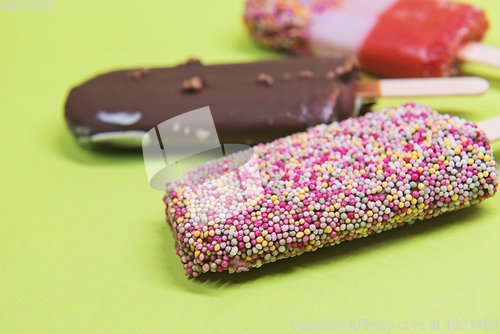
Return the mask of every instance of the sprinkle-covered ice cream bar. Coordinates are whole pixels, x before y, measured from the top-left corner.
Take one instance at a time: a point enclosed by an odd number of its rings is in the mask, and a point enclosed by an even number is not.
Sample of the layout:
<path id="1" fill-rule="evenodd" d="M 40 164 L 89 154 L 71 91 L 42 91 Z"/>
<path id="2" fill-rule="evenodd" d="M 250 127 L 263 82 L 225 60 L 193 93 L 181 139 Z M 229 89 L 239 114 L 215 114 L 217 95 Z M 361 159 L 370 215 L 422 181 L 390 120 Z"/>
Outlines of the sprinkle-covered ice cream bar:
<path id="1" fill-rule="evenodd" d="M 449 1 L 425 0 L 247 0 L 244 19 L 250 33 L 259 42 L 274 49 L 300 54 L 315 54 L 324 55 L 339 51 L 358 55 L 363 70 L 386 77 L 421 77 L 453 75 L 457 73 L 461 49 L 469 42 L 480 41 L 487 30 L 488 23 L 483 10 L 469 5 Z"/>
<path id="2" fill-rule="evenodd" d="M 377 233 L 480 203 L 497 192 L 498 170 L 486 134 L 473 123 L 462 118 L 440 114 L 424 106 L 407 104 L 328 125 L 322 124 L 303 132 L 282 138 L 268 144 L 261 144 L 253 148 L 254 163 L 244 165 L 248 154 L 240 152 L 221 159 L 211 161 L 188 173 L 174 183 L 168 184 L 165 199 L 167 218 L 175 239 L 175 246 L 183 264 L 185 274 L 194 276 L 211 271 L 242 272 L 264 264 Z M 260 178 L 252 177 L 257 167 Z M 231 166 L 242 166 L 236 170 Z"/>

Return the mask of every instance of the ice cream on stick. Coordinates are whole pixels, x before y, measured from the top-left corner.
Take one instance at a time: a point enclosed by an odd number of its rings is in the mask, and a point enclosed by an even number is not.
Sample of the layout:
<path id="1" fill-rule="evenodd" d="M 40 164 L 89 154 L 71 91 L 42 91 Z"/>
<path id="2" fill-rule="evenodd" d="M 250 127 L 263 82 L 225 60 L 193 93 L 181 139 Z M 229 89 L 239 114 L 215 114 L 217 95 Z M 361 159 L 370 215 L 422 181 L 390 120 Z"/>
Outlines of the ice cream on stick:
<path id="1" fill-rule="evenodd" d="M 457 55 L 458 59 L 480 63 L 500 68 L 500 49 L 496 47 L 491 46 L 476 42 L 469 42 L 460 49 Z"/>
<path id="2" fill-rule="evenodd" d="M 357 82 L 356 87 L 356 95 L 365 98 L 392 97 L 420 97 L 443 96 L 478 95 L 482 94 L 488 91 L 490 87 L 489 82 L 483 78 L 475 77 L 457 77 L 455 78 L 417 78 L 395 79 L 387 79 L 364 81 Z"/>
<path id="3" fill-rule="evenodd" d="M 328 125 L 322 124 L 303 132 L 285 137 L 268 144 L 261 144 L 253 148 L 254 158 L 252 164 L 245 164 L 247 158 L 243 152 L 208 162 L 173 183 L 168 184 L 165 198 L 167 221 L 172 230 L 178 255 L 181 259 L 185 274 L 196 276 L 202 273 L 219 271 L 240 272 L 272 262 L 377 233 L 480 203 L 498 191 L 498 168 L 489 144 L 490 140 L 500 139 L 500 118 L 477 125 L 462 118 L 440 114 L 424 106 L 407 104 Z M 236 170 L 231 166 L 241 166 Z"/>
<path id="4" fill-rule="evenodd" d="M 136 140 L 123 143 L 140 147 L 144 134 L 157 125 L 178 115 L 207 106 L 211 108 L 219 139 L 225 143 L 255 143 L 272 140 L 305 129 L 309 126 L 351 117 L 358 108 L 354 85 L 362 75 L 354 60 L 348 57 L 339 56 L 320 59 L 286 59 L 235 64 L 203 65 L 198 61 L 192 60 L 185 64 L 168 68 L 154 68 L 143 73 L 139 70 L 111 72 L 97 77 L 75 88 L 70 92 L 66 104 L 66 119 L 70 128 L 79 141 L 97 144 L 108 143 L 119 145 L 127 138 Z"/>
<path id="5" fill-rule="evenodd" d="M 486 135 L 490 142 L 500 141 L 500 116 L 484 121 L 482 121 L 478 123 L 478 127 L 483 130 L 486 134 Z"/>
<path id="6" fill-rule="evenodd" d="M 385 77 L 424 77 L 447 76 L 457 74 L 461 60 L 471 60 L 499 66 L 499 51 L 478 43 L 483 37 L 488 28 L 488 23 L 483 10 L 469 5 L 449 1 L 423 0 L 247 0 L 244 20 L 251 34 L 258 41 L 272 48 L 298 54 L 328 55 L 338 51 L 359 56 L 362 70 Z"/>
<path id="7" fill-rule="evenodd" d="M 362 97 L 471 95 L 483 93 L 490 87 L 484 79 L 450 78 L 432 81 L 398 81 L 384 80 L 358 83 L 361 73 L 354 58 L 338 55 L 334 57 L 318 58 L 285 59 L 238 64 L 228 64 L 204 66 L 199 61 L 191 60 L 186 64 L 175 67 L 110 72 L 92 79 L 73 89 L 68 96 L 65 108 L 65 114 L 68 125 L 79 142 L 84 143 L 139 147 L 145 134 L 159 124 L 181 114 L 207 106 L 211 108 L 219 139 L 224 143 L 255 143 L 268 141 L 303 130 L 310 126 L 342 120 L 357 114 L 362 104 Z"/>

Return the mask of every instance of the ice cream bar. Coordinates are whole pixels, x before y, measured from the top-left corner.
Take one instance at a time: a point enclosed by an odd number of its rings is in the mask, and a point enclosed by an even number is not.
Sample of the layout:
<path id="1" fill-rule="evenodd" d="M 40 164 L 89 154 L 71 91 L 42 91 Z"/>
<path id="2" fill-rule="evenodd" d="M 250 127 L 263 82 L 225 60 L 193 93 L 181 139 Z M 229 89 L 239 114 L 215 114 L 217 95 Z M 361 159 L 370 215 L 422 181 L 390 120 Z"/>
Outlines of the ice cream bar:
<path id="1" fill-rule="evenodd" d="M 449 1 L 435 0 L 247 0 L 244 19 L 251 35 L 260 42 L 272 48 L 299 54 L 325 55 L 340 52 L 355 54 L 359 57 L 362 70 L 385 77 L 424 77 L 447 76 L 458 74 L 460 51 L 468 42 L 480 41 L 487 30 L 488 23 L 483 10 L 469 5 Z"/>
<path id="2" fill-rule="evenodd" d="M 363 106 L 362 98 L 401 96 L 471 95 L 484 93 L 489 87 L 488 82 L 480 78 L 396 79 L 358 82 L 361 75 L 355 59 L 339 55 L 337 57 L 319 58 L 286 59 L 248 63 L 203 66 L 199 61 L 191 60 L 186 64 L 170 68 L 140 69 L 112 72 L 97 77 L 73 89 L 67 99 L 65 116 L 69 127 L 80 143 L 109 144 L 117 146 L 140 147 L 143 136 L 154 127 L 181 114 L 209 106 L 211 110 L 218 137 L 222 143 L 234 143 L 249 144 L 268 141 L 305 129 L 310 126 L 342 120 L 355 115 L 362 109 L 367 110 L 367 105 Z"/>
<path id="3" fill-rule="evenodd" d="M 317 59 L 286 59 L 234 64 L 211 65 L 206 66 L 195 60 L 176 67 L 111 72 L 97 77 L 73 89 L 68 96 L 65 108 L 65 116 L 70 129 L 80 142 L 89 142 L 95 144 L 108 143 L 119 145 L 141 146 L 141 140 L 145 133 L 164 121 L 184 113 L 204 107 L 210 106 L 219 138 L 222 143 L 255 143 L 272 140 L 299 131 L 316 124 L 345 119 L 354 115 L 360 106 L 355 93 L 356 83 L 361 75 L 354 59 L 342 56 Z"/>
<path id="4" fill-rule="evenodd" d="M 459 117 L 440 114 L 424 106 L 409 104 L 326 125 L 319 125 L 304 132 L 285 137 L 268 144 L 261 144 L 253 148 L 253 163 L 245 164 L 247 158 L 242 152 L 209 162 L 188 173 L 173 183 L 168 184 L 165 198 L 167 221 L 172 230 L 178 255 L 181 259 L 185 274 L 196 276 L 202 273 L 219 271 L 240 272 L 272 262 L 377 233 L 480 203 L 498 192 L 498 169 L 487 136 L 498 135 L 498 118 L 496 131 L 486 133 L 475 124 Z"/>

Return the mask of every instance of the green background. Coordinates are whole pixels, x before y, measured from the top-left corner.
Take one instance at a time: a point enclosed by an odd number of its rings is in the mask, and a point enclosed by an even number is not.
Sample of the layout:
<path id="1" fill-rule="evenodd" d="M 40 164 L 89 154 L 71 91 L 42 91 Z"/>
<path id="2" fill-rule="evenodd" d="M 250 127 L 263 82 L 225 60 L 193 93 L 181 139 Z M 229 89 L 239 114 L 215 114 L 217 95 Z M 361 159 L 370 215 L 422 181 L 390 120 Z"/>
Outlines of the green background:
<path id="1" fill-rule="evenodd" d="M 1 141 L 0 176 L 0 333 L 233 333 L 271 333 L 292 332 L 292 320 L 309 321 L 364 319 L 374 322 L 424 322 L 427 330 L 430 321 L 440 321 L 441 331 L 448 319 L 500 319 L 500 196 L 474 207 L 357 241 L 343 244 L 239 274 L 207 274 L 195 279 L 184 278 L 180 259 L 175 255 L 173 239 L 164 219 L 163 193 L 149 189 L 140 153 L 93 152 L 79 147 L 66 128 L 63 117 L 63 106 L 69 88 L 103 71 L 127 67 L 173 65 L 191 56 L 200 56 L 205 63 L 240 62 L 280 56 L 255 45 L 247 36 L 241 22 L 242 0 L 189 1 L 69 1 L 55 0 L 55 11 L 0 11 L 0 137 Z M 483 76 L 491 81 L 492 91 L 481 97 L 414 99 L 441 111 L 480 121 L 500 113 L 500 70 L 467 63 L 463 73 Z M 493 25 L 486 39 L 487 44 L 500 46 L 500 3 L 496 0 L 477 0 L 477 4 L 487 7 Z M 381 99 L 377 106 L 395 105 L 405 101 L 398 99 Z M 500 153 L 500 143 L 492 145 Z"/>

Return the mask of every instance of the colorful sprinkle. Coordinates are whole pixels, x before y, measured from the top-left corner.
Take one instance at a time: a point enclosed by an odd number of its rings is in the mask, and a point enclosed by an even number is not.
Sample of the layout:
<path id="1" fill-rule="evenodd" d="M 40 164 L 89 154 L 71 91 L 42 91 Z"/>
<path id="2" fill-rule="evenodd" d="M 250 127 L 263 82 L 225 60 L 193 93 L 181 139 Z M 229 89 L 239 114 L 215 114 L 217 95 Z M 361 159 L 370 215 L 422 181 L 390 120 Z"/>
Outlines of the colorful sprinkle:
<path id="1" fill-rule="evenodd" d="M 319 125 L 307 131 L 254 147 L 254 159 L 235 172 L 230 166 L 241 166 L 249 155 L 240 152 L 221 159 L 208 162 L 167 187 L 167 193 L 165 197 L 167 220 L 173 231 L 177 250 L 183 264 L 185 274 L 196 276 L 201 273 L 221 271 L 240 272 L 263 264 L 370 235 L 476 204 L 497 193 L 498 169 L 488 142 L 483 133 L 475 124 L 459 117 L 440 114 L 424 106 L 407 104 L 336 123 Z"/>
<path id="2" fill-rule="evenodd" d="M 310 53 L 308 42 L 307 28 L 313 13 L 321 12 L 327 8 L 337 4 L 340 0 L 247 0 L 244 18 L 245 23 L 252 37 L 258 42 L 276 50 L 285 51 L 293 53 L 306 55 Z M 335 77 L 333 72 L 329 77 Z"/>

